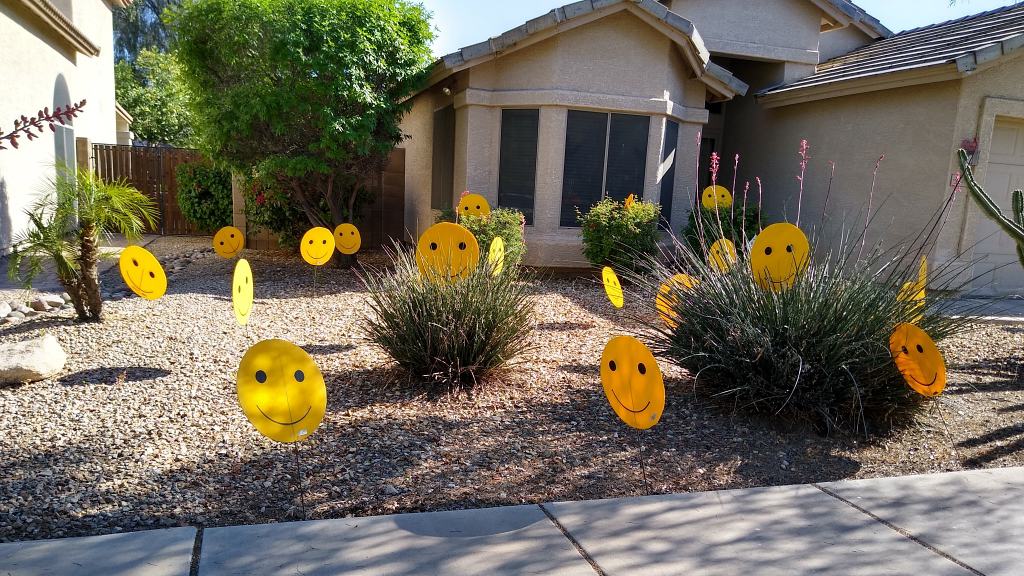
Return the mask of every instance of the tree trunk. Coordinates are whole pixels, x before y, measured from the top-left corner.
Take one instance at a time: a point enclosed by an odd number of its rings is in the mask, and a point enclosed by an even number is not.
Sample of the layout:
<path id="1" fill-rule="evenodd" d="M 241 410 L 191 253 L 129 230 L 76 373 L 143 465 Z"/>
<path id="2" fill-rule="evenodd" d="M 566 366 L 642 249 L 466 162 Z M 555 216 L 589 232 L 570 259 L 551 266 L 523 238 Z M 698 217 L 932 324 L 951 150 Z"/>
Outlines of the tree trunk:
<path id="1" fill-rule="evenodd" d="M 74 308 L 80 321 L 89 321 L 91 319 L 86 309 L 86 299 L 84 290 L 79 279 L 75 277 L 67 277 L 59 276 L 58 279 L 70 297 Z"/>
<path id="2" fill-rule="evenodd" d="M 91 223 L 83 223 L 80 233 L 80 269 L 81 281 L 85 297 L 85 306 L 88 312 L 90 320 L 98 321 L 102 320 L 102 296 L 99 283 L 98 268 L 99 251 L 98 232 Z"/>

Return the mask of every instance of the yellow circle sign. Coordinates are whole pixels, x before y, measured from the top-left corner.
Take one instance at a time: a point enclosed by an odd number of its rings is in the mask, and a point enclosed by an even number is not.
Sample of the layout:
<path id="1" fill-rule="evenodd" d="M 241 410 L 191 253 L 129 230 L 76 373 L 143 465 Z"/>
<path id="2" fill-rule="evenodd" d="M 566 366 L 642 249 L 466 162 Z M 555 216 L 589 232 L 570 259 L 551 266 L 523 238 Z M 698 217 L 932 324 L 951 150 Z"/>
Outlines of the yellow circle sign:
<path id="1" fill-rule="evenodd" d="M 632 336 L 617 336 L 608 342 L 602 354 L 600 372 L 602 385 L 609 403 L 616 414 L 628 425 L 637 429 L 649 429 L 659 422 L 665 406 L 665 392 L 662 374 L 653 355 L 646 346 Z"/>
<path id="2" fill-rule="evenodd" d="M 502 237 L 497 236 L 492 239 L 489 249 L 488 259 L 494 276 L 500 275 L 502 272 L 504 267 L 505 245 Z"/>
<path id="3" fill-rule="evenodd" d="M 326 389 L 322 374 L 314 361 L 304 350 L 288 341 L 274 339 L 262 341 L 252 346 L 242 358 L 236 377 L 239 404 L 247 418 L 261 434 L 275 441 L 289 443 L 307 439 L 317 428 L 323 419 L 326 409 Z"/>
<path id="4" fill-rule="evenodd" d="M 713 185 L 704 189 L 701 195 L 701 203 L 704 208 L 710 210 L 728 208 L 732 206 L 733 201 L 732 196 L 728 189 L 720 185 Z"/>
<path id="5" fill-rule="evenodd" d="M 253 307 L 254 299 L 254 287 L 252 271 L 247 259 L 242 258 L 237 261 L 233 275 L 232 290 L 232 299 L 233 307 L 237 323 L 241 326 L 247 325 Z"/>
<path id="6" fill-rule="evenodd" d="M 245 245 L 245 238 L 243 233 L 237 228 L 233 226 L 227 226 L 218 230 L 215 234 L 212 242 L 214 251 L 221 257 L 229 259 L 234 257 L 239 254 Z"/>
<path id="7" fill-rule="evenodd" d="M 334 231 L 334 235 L 336 247 L 339 252 L 346 255 L 352 255 L 357 253 L 361 246 L 361 235 L 357 227 L 350 223 L 342 223 L 337 226 Z"/>
<path id="8" fill-rule="evenodd" d="M 613 269 L 606 265 L 602 270 L 602 279 L 604 288 L 607 296 L 615 308 L 622 308 L 624 304 L 624 294 L 619 280 Z"/>
<path id="9" fill-rule="evenodd" d="M 757 235 L 751 249 L 750 258 L 751 269 L 756 282 L 763 288 L 778 291 L 792 286 L 799 275 L 803 273 L 809 263 L 810 249 L 808 239 L 800 228 L 790 223 L 776 223 L 767 227 Z"/>
<path id="10" fill-rule="evenodd" d="M 946 384 L 946 366 L 941 353 L 929 335 L 918 327 L 911 324 L 902 323 L 897 325 L 890 338 L 890 352 L 897 367 L 907 383 L 913 390 L 925 396 L 932 397 L 940 395 Z"/>
<path id="11" fill-rule="evenodd" d="M 673 330 L 678 325 L 679 315 L 676 311 L 679 301 L 676 292 L 690 290 L 699 283 L 698 279 L 687 274 L 679 273 L 673 276 L 661 284 L 655 300 L 656 307 L 662 320 Z"/>
<path id="12" fill-rule="evenodd" d="M 721 273 L 727 272 L 734 266 L 738 259 L 737 252 L 735 245 L 731 240 L 724 238 L 720 238 L 711 245 L 708 252 L 708 261 L 714 269 Z"/>
<path id="13" fill-rule="evenodd" d="M 480 253 L 479 245 L 474 235 L 463 226 L 448 222 L 440 222 L 430 227 L 420 236 L 416 251 L 416 261 L 421 274 L 431 280 L 449 280 L 468 277 L 479 263 Z"/>
<path id="14" fill-rule="evenodd" d="M 132 245 L 127 247 L 122 251 L 119 261 L 119 268 L 122 276 L 127 286 L 140 297 L 150 300 L 156 300 L 165 294 L 167 287 L 167 277 L 161 265 L 154 255 L 147 250 L 139 246 Z"/>
<path id="15" fill-rule="evenodd" d="M 335 243 L 334 236 L 331 231 L 324 227 L 314 227 L 306 232 L 303 236 L 300 242 L 300 252 L 304 260 L 308 263 L 315 266 L 320 266 L 326 264 L 331 258 L 335 249 Z"/>
<path id="16" fill-rule="evenodd" d="M 467 215 L 481 217 L 485 217 L 489 216 L 491 212 L 491 208 L 486 198 L 479 194 L 466 194 L 461 198 L 457 208 L 457 212 L 460 217 Z"/>

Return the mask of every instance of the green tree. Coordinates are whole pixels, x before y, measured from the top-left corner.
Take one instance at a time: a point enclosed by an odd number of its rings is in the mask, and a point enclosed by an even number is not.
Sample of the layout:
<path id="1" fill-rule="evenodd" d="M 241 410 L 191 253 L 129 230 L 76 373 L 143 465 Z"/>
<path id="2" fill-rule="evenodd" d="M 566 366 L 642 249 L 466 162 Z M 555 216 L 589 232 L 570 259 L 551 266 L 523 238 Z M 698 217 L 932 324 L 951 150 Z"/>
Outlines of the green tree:
<path id="1" fill-rule="evenodd" d="M 91 171 L 83 170 L 76 173 L 61 173 L 49 183 L 50 190 L 26 211 L 30 221 L 29 228 L 15 239 L 7 273 L 12 279 L 20 278 L 27 288 L 43 268 L 44 262 L 50 260 L 54 264 L 57 277 L 71 298 L 80 320 L 97 321 L 102 320 L 102 302 L 98 270 L 101 240 L 106 233 L 117 232 L 131 239 L 137 238 L 149 227 L 153 227 L 158 212 L 152 200 L 137 190 L 121 182 L 106 183 Z"/>
<path id="2" fill-rule="evenodd" d="M 118 62 L 125 61 L 134 66 L 138 57 L 146 49 L 162 52 L 167 52 L 170 40 L 169 32 L 163 18 L 165 9 L 179 4 L 181 0 L 136 0 L 127 7 L 115 9 L 113 15 L 115 57 Z"/>
<path id="3" fill-rule="evenodd" d="M 179 79 L 179 66 L 173 55 L 146 49 L 139 54 L 134 67 L 126 61 L 118 62 L 115 66 L 116 97 L 118 102 L 133 116 L 132 130 L 138 139 L 153 144 L 168 144 L 180 147 L 192 147 L 196 143 L 192 126 L 193 121 L 188 102 L 188 92 Z"/>
<path id="4" fill-rule="evenodd" d="M 188 88 L 201 145 L 212 158 L 240 172 L 270 175 L 313 225 L 329 226 L 353 220 L 361 182 L 383 167 L 392 149 L 403 139 L 399 124 L 410 103 L 404 100 L 422 86 L 431 60 L 429 15 L 421 5 L 403 0 L 186 0 L 170 15 L 175 49 Z"/>

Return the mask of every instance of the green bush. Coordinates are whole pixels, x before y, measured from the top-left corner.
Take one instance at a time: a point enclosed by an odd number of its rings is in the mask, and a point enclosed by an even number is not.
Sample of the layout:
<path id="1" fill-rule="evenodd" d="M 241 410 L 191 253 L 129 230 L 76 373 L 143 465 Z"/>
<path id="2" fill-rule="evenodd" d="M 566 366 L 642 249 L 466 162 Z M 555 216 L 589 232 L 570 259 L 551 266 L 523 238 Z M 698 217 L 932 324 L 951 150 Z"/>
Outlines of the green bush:
<path id="1" fill-rule="evenodd" d="M 177 202 L 184 217 L 203 231 L 214 231 L 224 226 L 230 225 L 232 220 L 232 193 L 230 172 L 207 164 L 198 162 L 181 164 L 176 168 L 177 188 Z"/>
<path id="2" fill-rule="evenodd" d="M 917 259 L 913 253 L 873 251 L 862 259 L 848 256 L 858 251 L 841 242 L 833 253 L 811 263 L 791 288 L 776 293 L 759 288 L 745 259 L 726 274 L 715 272 L 686 242 L 675 240 L 674 258 L 667 264 L 649 257 L 650 273 L 625 273 L 638 293 L 635 298 L 650 310 L 639 319 L 651 330 L 652 350 L 695 375 L 697 388 L 732 408 L 788 421 L 804 421 L 824 430 L 876 432 L 906 421 L 925 401 L 908 387 L 889 355 L 888 340 L 897 322 L 910 322 L 921 312 L 914 303 L 897 299 L 902 282 L 917 278 Z M 951 285 L 958 272 L 946 268 L 931 276 L 925 312 L 917 324 L 937 342 L 965 327 L 970 319 L 950 317 L 943 294 L 961 287 Z M 676 321 L 671 327 L 655 313 L 655 295 L 668 277 L 683 271 L 699 279 L 694 287 L 672 286 L 664 296 Z"/>
<path id="3" fill-rule="evenodd" d="M 495 275 L 484 254 L 480 264 L 466 279 L 439 283 L 431 282 L 421 277 L 413 254 L 396 247 L 390 252 L 392 266 L 384 270 L 372 270 L 360 276 L 368 292 L 371 313 L 366 315 L 363 322 L 368 338 L 379 346 L 416 380 L 433 388 L 449 390 L 478 384 L 524 349 L 528 337 L 534 326 L 534 309 L 528 284 L 520 276 L 520 268 L 506 265 L 500 274 Z"/>
<path id="4" fill-rule="evenodd" d="M 611 265 L 617 269 L 632 268 L 641 260 L 656 253 L 658 233 L 656 225 L 660 214 L 660 206 L 655 203 L 637 201 L 627 210 L 623 203 L 610 198 L 605 198 L 593 206 L 587 213 L 583 215 L 577 208 L 577 218 L 581 225 L 581 232 L 585 257 L 596 266 Z"/>
<path id="5" fill-rule="evenodd" d="M 758 233 L 760 218 L 760 212 L 757 204 L 748 204 L 745 208 L 740 204 L 727 209 L 723 208 L 717 211 L 699 207 L 690 212 L 687 223 L 682 230 L 683 239 L 689 246 L 691 250 L 697 253 L 706 253 L 709 246 L 722 237 L 732 240 L 739 253 L 744 245 Z"/>
<path id="6" fill-rule="evenodd" d="M 482 252 L 486 253 L 493 239 L 498 236 L 502 237 L 505 247 L 505 264 L 511 266 L 519 266 L 526 251 L 526 244 L 524 238 L 525 216 L 519 210 L 508 208 L 495 208 L 488 218 L 483 218 L 472 216 L 461 216 L 457 222 L 467 228 L 477 239 Z M 445 209 L 438 216 L 436 221 L 456 222 L 456 215 L 454 209 Z"/>

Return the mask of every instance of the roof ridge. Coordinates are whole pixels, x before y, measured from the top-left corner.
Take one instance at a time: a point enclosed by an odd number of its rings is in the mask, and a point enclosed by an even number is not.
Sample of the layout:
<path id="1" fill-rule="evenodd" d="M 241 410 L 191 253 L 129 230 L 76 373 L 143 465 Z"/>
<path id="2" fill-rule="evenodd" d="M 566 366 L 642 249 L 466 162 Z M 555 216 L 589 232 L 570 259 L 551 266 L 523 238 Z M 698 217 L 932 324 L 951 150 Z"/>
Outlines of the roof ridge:
<path id="1" fill-rule="evenodd" d="M 965 21 L 988 16 L 1003 12 L 1009 12 L 1015 9 L 1024 8 L 1024 1 L 1018 1 L 1016 3 L 982 12 L 964 16 L 958 18 L 905 30 L 898 32 L 888 39 L 893 39 L 903 35 L 953 24 Z"/>

